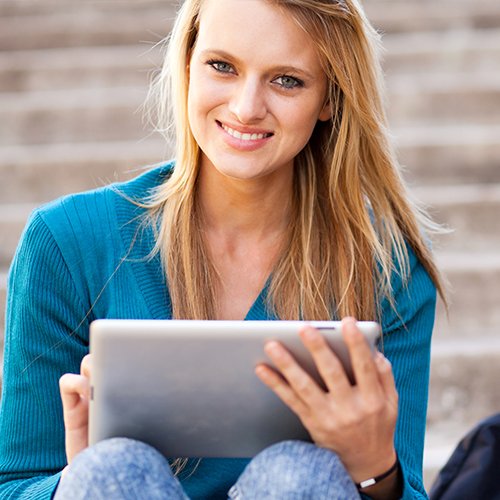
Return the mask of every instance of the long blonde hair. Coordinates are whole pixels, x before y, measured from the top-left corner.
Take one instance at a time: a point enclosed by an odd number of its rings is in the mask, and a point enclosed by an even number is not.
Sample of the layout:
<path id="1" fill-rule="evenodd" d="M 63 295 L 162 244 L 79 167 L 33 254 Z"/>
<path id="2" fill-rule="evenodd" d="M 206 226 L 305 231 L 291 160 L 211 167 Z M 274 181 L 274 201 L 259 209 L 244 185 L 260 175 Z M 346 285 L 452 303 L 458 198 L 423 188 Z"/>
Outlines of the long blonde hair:
<path id="1" fill-rule="evenodd" d="M 382 98 L 382 75 L 378 56 L 380 37 L 367 20 L 357 0 L 268 0 L 292 16 L 296 23 L 307 32 L 316 47 L 329 82 L 328 95 L 332 118 L 327 122 L 318 122 L 308 144 L 295 160 L 291 226 L 283 252 L 274 267 L 269 283 L 267 302 L 278 318 L 316 320 L 352 315 L 360 319 L 378 319 L 378 305 L 384 296 L 392 303 L 391 275 L 397 271 L 405 281 L 408 277 L 408 244 L 426 269 L 444 299 L 444 291 L 440 276 L 421 234 L 422 229 L 432 229 L 432 223 L 408 198 L 390 141 Z M 201 231 L 201 217 L 196 194 L 200 150 L 189 128 L 187 108 L 189 58 L 197 38 L 200 10 L 203 0 L 186 0 L 180 10 L 169 40 L 165 63 L 152 88 L 150 96 L 160 130 L 168 136 L 174 131 L 176 139 L 176 164 L 171 176 L 161 185 L 147 204 L 157 238 L 155 252 L 160 252 L 167 278 L 175 318 L 196 319 L 213 319 L 216 313 L 217 273 L 206 250 Z"/>

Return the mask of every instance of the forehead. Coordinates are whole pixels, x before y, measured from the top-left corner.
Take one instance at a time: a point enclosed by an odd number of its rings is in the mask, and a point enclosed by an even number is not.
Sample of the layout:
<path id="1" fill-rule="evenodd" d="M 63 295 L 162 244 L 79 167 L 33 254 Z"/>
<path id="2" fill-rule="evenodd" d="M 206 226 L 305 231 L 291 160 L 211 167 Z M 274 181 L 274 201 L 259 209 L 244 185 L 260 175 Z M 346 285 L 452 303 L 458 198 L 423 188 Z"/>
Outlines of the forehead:
<path id="1" fill-rule="evenodd" d="M 267 61 L 274 61 L 278 64 L 305 64 L 312 70 L 321 70 L 321 64 L 314 45 L 309 35 L 299 26 L 285 9 L 274 4 L 267 0 L 204 0 L 200 12 L 198 37 L 195 50 L 223 50 L 238 56 L 240 54 L 262 62 Z"/>

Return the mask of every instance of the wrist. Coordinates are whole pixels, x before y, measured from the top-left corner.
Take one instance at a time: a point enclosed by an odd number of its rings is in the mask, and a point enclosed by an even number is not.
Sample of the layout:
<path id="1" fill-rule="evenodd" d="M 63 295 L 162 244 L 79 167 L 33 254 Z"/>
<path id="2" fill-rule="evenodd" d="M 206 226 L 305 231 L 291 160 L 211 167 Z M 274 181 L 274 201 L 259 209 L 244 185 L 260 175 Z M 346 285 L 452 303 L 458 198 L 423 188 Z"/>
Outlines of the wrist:
<path id="1" fill-rule="evenodd" d="M 396 467 L 388 469 L 378 476 L 374 476 L 374 479 L 378 478 L 376 482 L 370 481 L 371 486 L 365 486 L 359 489 L 359 486 L 363 486 L 363 484 L 357 484 L 359 493 L 373 500 L 398 500 L 402 498 L 404 488 L 403 477 L 399 461 L 395 461 Z M 361 482 L 363 483 L 373 478 L 368 478 Z M 385 477 L 380 479 L 380 475 Z M 384 475 L 387 471 L 388 475 Z"/>
<path id="2" fill-rule="evenodd" d="M 381 473 L 374 476 L 369 477 L 359 482 L 354 483 L 360 492 L 372 486 L 377 484 L 394 475 L 398 472 L 399 468 L 399 460 L 396 454 L 396 458 L 393 464 L 387 469 Z"/>

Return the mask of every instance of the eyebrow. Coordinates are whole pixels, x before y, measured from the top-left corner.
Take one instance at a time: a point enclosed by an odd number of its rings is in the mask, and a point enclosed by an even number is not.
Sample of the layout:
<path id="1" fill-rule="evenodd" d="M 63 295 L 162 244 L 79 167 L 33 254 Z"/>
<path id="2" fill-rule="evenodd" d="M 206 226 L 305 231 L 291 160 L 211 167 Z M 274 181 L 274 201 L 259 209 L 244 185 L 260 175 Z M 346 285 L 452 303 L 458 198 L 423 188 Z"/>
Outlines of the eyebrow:
<path id="1" fill-rule="evenodd" d="M 268 72 L 278 73 L 283 74 L 289 74 L 287 73 L 297 74 L 303 78 L 311 80 L 315 80 L 315 77 L 308 71 L 304 69 L 291 65 L 280 65 L 269 68 Z M 214 56 L 220 57 L 229 61 L 234 61 L 238 63 L 239 59 L 228 52 L 223 50 L 213 49 L 206 49 L 200 52 L 201 57 Z"/>

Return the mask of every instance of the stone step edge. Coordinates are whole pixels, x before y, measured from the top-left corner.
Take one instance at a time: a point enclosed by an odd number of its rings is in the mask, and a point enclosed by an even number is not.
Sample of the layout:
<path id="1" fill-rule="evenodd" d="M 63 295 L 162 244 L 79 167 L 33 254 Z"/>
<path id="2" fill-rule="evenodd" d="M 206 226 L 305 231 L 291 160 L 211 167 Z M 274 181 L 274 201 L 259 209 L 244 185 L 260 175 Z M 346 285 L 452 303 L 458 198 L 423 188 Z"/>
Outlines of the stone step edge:
<path id="1" fill-rule="evenodd" d="M 463 205 L 473 205 L 491 203 L 496 204 L 500 202 L 500 183 L 466 184 L 438 186 L 420 186 L 411 188 L 411 194 L 424 203 L 432 205 L 433 208 L 458 204 Z"/>
<path id="2" fill-rule="evenodd" d="M 156 134 L 152 134 L 151 136 L 136 140 L 122 141 L 82 142 L 75 142 L 59 143 L 0 146 L 0 163 L 14 163 L 29 162 L 30 166 L 49 161 L 57 163 L 67 163 L 69 167 L 74 159 L 90 161 L 97 158 L 99 161 L 120 159 L 129 160 L 131 156 L 148 157 L 167 151 L 173 145 Z"/>

